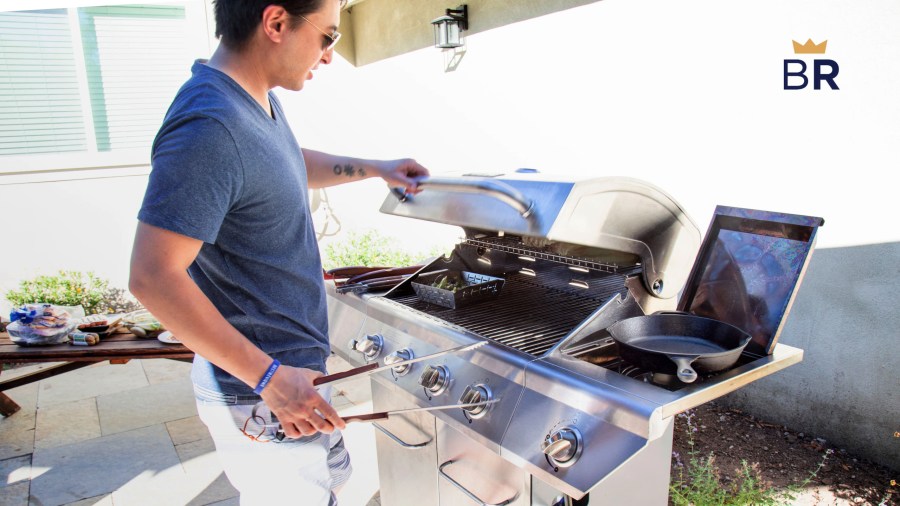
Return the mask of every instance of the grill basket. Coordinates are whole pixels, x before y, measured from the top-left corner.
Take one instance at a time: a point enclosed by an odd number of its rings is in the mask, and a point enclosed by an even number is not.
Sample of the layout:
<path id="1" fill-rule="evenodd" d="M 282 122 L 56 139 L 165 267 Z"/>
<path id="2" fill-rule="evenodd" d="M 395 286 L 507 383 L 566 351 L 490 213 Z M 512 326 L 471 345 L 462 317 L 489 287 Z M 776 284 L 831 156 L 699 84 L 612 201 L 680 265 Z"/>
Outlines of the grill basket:
<path id="1" fill-rule="evenodd" d="M 420 299 L 426 302 L 453 309 L 483 301 L 498 298 L 505 279 L 464 271 L 444 271 L 423 276 L 419 276 L 416 281 L 411 282 L 413 289 Z M 464 281 L 466 286 L 455 291 L 430 286 L 441 276 L 456 277 Z"/>

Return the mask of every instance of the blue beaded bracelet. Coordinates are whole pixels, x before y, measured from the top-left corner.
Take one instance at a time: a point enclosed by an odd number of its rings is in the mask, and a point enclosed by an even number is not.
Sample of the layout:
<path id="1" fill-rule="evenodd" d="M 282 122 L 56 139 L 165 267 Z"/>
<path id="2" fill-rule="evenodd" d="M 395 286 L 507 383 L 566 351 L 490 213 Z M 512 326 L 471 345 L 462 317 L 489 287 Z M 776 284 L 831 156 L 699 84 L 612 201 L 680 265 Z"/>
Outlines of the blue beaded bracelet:
<path id="1" fill-rule="evenodd" d="M 273 361 L 253 391 L 255 394 L 260 395 L 269 382 L 280 365 L 280 363 L 277 359 L 273 359 Z"/>

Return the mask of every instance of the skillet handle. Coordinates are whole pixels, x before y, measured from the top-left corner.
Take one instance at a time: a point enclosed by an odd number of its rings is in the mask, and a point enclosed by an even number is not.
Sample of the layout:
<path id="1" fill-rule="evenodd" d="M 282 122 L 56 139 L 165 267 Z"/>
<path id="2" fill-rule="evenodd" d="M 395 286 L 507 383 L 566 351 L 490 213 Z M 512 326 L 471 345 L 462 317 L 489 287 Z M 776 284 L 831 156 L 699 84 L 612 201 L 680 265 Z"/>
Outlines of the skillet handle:
<path id="1" fill-rule="evenodd" d="M 677 369 L 677 375 L 680 380 L 685 383 L 693 383 L 698 377 L 696 371 L 692 368 L 692 364 L 699 356 L 670 356 L 669 358 L 676 363 Z"/>

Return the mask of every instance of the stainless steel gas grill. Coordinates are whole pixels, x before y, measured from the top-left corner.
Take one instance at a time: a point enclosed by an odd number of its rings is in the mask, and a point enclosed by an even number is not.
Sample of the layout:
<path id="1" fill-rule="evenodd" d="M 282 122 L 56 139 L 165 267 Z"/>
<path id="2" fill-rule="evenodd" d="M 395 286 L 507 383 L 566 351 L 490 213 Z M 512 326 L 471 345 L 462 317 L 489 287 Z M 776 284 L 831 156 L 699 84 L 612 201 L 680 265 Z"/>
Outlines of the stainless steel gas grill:
<path id="1" fill-rule="evenodd" d="M 653 186 L 633 179 L 607 178 L 578 181 L 552 181 L 533 173 L 495 178 L 429 179 L 419 195 L 402 199 L 390 194 L 382 208 L 383 212 L 462 226 L 465 236 L 450 255 L 430 261 L 421 270 L 382 294 L 329 293 L 329 313 L 333 350 L 354 364 L 407 359 L 482 341 L 490 343 L 477 349 L 405 366 L 372 377 L 375 411 L 464 403 L 469 407 L 392 418 L 376 426 L 382 503 L 387 506 L 497 504 L 535 505 L 598 504 L 666 504 L 674 416 L 802 360 L 802 351 L 776 342 L 810 254 L 820 219 L 720 207 L 701 246 L 699 230 L 672 198 Z M 685 384 L 674 375 L 643 369 L 623 360 L 606 328 L 624 319 L 676 308 L 690 314 L 719 320 L 746 329 L 754 338 L 735 365 Z M 486 279 L 503 278 L 502 289 L 477 302 L 451 307 L 424 301 L 411 284 L 455 272 L 477 273 Z"/>

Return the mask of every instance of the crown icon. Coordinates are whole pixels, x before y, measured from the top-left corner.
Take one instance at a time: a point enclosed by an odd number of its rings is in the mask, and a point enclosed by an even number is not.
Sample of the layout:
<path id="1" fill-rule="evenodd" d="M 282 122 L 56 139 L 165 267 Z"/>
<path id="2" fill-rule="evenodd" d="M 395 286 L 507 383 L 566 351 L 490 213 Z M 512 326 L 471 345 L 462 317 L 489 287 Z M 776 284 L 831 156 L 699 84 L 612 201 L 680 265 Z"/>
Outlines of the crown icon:
<path id="1" fill-rule="evenodd" d="M 824 41 L 817 45 L 809 38 L 805 44 L 801 44 L 796 41 L 792 41 L 795 54 L 824 54 L 826 50 L 827 40 Z"/>

